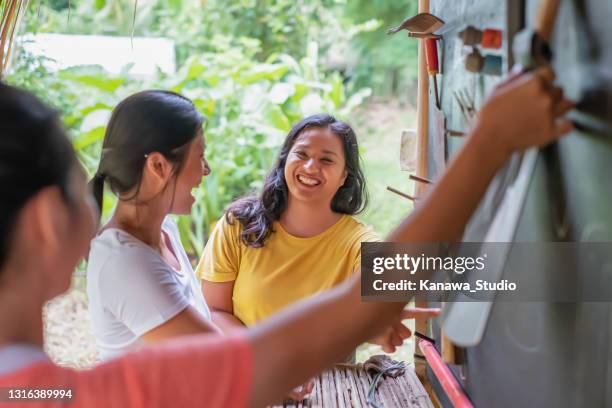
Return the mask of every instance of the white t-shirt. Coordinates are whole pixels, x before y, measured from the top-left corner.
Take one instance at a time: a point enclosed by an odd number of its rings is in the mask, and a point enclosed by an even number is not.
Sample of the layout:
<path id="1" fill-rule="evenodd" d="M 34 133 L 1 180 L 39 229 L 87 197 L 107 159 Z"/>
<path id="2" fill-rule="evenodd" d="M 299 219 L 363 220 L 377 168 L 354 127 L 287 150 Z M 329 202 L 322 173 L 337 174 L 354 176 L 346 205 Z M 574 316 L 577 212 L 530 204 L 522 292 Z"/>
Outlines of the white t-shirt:
<path id="1" fill-rule="evenodd" d="M 210 312 L 202 294 L 201 288 L 180 240 L 177 225 L 167 216 L 162 225 L 162 229 L 167 235 L 181 267 L 178 271 L 169 265 L 158 252 L 123 230 L 112 228 L 106 229 L 92 241 L 87 270 L 87 287 L 92 326 L 98 349 L 103 359 L 111 358 L 139 347 L 142 344 L 139 337 L 173 317 L 190 305 L 196 308 L 207 320 L 211 320 Z"/>

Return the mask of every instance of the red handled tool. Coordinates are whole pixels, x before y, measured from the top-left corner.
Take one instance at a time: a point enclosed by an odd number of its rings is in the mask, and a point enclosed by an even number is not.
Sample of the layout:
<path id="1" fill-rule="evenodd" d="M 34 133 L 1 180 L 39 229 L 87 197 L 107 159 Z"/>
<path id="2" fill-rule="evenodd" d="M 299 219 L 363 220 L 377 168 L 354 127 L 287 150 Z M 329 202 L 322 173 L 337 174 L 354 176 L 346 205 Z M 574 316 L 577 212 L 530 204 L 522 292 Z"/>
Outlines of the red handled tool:
<path id="1" fill-rule="evenodd" d="M 433 38 L 425 39 L 426 47 L 427 66 L 428 74 L 432 77 L 434 86 L 434 92 L 436 104 L 436 108 L 440 109 L 440 100 L 439 96 L 437 80 L 437 76 L 439 73 L 439 65 L 437 44 L 437 40 Z"/>
<path id="2" fill-rule="evenodd" d="M 440 103 L 437 80 L 437 76 L 440 72 L 436 39 L 441 38 L 440 34 L 433 33 L 445 26 L 445 22 L 439 18 L 429 13 L 421 13 L 403 21 L 402 24 L 387 31 L 388 34 L 394 34 L 402 30 L 407 30 L 410 36 L 420 38 L 425 41 L 426 51 L 426 57 L 428 74 L 433 78 L 436 107 L 440 110 Z"/>

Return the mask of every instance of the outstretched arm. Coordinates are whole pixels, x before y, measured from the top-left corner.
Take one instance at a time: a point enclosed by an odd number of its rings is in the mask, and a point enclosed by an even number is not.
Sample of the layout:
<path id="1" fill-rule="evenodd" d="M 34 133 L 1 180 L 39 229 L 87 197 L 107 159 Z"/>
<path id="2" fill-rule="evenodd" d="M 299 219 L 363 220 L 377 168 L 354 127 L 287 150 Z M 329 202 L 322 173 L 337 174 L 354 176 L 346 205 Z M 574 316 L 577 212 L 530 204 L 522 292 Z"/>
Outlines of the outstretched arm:
<path id="1" fill-rule="evenodd" d="M 571 123 L 562 117 L 574 105 L 563 98 L 562 92 L 553 86 L 554 74 L 549 68 L 513 78 L 497 88 L 481 111 L 478 122 L 468 138 L 465 146 L 457 155 L 440 181 L 435 185 L 420 207 L 388 236 L 388 240 L 398 242 L 429 242 L 452 241 L 459 239 L 467 222 L 496 172 L 513 152 L 546 145 L 572 129 Z M 404 308 L 405 303 L 362 302 L 360 298 L 360 278 L 286 309 L 249 331 L 255 359 L 255 375 L 250 398 L 250 405 L 255 407 L 264 406 L 294 387 L 342 358 L 347 352 L 393 323 Z"/>

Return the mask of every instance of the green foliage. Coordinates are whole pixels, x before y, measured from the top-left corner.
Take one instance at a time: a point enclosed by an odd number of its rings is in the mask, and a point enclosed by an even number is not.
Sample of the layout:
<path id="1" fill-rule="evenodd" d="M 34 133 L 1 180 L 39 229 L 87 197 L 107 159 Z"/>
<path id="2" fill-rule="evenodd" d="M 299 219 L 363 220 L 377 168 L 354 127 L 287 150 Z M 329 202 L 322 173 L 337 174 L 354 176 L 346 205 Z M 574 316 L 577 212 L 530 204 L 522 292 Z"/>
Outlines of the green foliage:
<path id="1" fill-rule="evenodd" d="M 405 17 L 416 13 L 416 0 L 408 0 L 402 4 L 381 0 L 39 0 L 31 3 L 24 24 L 25 31 L 107 35 L 168 37 L 176 43 L 178 73 L 171 76 L 160 74 L 149 80 L 137 80 L 129 76 L 129 65 L 121 75 L 110 75 L 98 67 L 76 67 L 51 74 L 43 67 L 44 58 L 34 58 L 22 53 L 13 65 L 18 68 L 8 80 L 32 90 L 63 113 L 64 123 L 83 163 L 91 174 L 97 167 L 101 142 L 111 110 L 124 97 L 139 90 L 150 88 L 172 89 L 193 99 L 198 109 L 207 116 L 208 155 L 213 171 L 197 194 L 197 202 L 190 217 L 181 217 L 179 224 L 183 240 L 192 254 L 197 255 L 202 248 L 211 225 L 230 201 L 259 187 L 274 157 L 276 149 L 293 123 L 309 113 L 325 111 L 344 117 L 365 99 L 373 87 L 376 95 L 387 96 L 413 83 L 416 76 L 416 41 L 401 34 L 387 37 L 386 29 L 399 23 Z M 388 220 L 380 211 L 369 211 L 365 217 L 384 231 Z M 371 175 L 385 179 L 381 168 L 367 165 Z M 105 199 L 106 217 L 115 202 L 110 193 Z"/>
<path id="2" fill-rule="evenodd" d="M 358 63 L 354 68 L 354 77 L 357 86 L 367 85 L 373 88 L 375 93 L 381 95 L 397 94 L 400 87 L 410 86 L 416 79 L 417 69 L 417 40 L 407 38 L 405 32 L 401 32 L 392 36 L 385 34 L 388 28 L 398 25 L 407 17 L 417 14 L 417 0 L 409 0 L 402 2 L 394 2 L 386 0 L 352 0 L 347 2 L 344 11 L 345 15 L 355 24 L 363 23 L 370 19 L 377 19 L 380 25 L 376 30 L 362 31 L 352 39 L 352 44 Z"/>
<path id="3" fill-rule="evenodd" d="M 248 56 L 262 62 L 277 53 L 284 53 L 299 59 L 304 57 L 308 42 L 318 42 L 323 58 L 323 65 L 342 72 L 351 78 L 358 87 L 372 87 L 377 95 L 397 94 L 400 88 L 412 85 L 416 77 L 416 64 L 417 40 L 407 38 L 403 33 L 392 36 L 386 36 L 386 30 L 417 12 L 416 1 L 394 2 L 386 0 L 193 0 L 138 0 L 134 17 L 134 0 L 72 0 L 70 10 L 59 0 L 40 0 L 39 6 L 30 8 L 30 16 L 27 20 L 27 31 L 113 35 L 162 36 L 175 40 L 178 65 L 184 63 L 191 55 L 215 51 L 223 47 L 243 46 L 246 38 L 253 44 Z"/>
<path id="4" fill-rule="evenodd" d="M 29 9 L 29 17 L 26 22 L 26 32 L 48 32 L 72 34 L 124 35 L 129 37 L 133 32 L 139 35 L 146 35 L 154 33 L 149 29 L 154 26 L 157 19 L 156 7 L 166 3 L 161 0 L 74 0 L 64 2 L 60 0 L 40 0 Z M 135 1 L 137 2 L 136 14 L 134 15 Z"/>
<path id="5" fill-rule="evenodd" d="M 281 52 L 301 58 L 309 41 L 315 40 L 319 28 L 329 20 L 335 18 L 326 5 L 333 2 L 294 0 L 209 0 L 200 2 L 184 2 L 176 1 L 175 7 L 162 6 L 163 12 L 159 19 L 156 31 L 177 41 L 177 60 L 181 61 L 194 50 L 208 50 L 215 45 L 209 41 L 219 35 L 236 39 L 245 38 L 258 39 L 257 60 L 264 61 L 272 54 Z"/>
<path id="6" fill-rule="evenodd" d="M 97 66 L 74 67 L 54 73 L 46 72 L 40 60 L 21 53 L 16 65 L 18 69 L 9 77 L 8 81 L 32 90 L 63 112 L 66 126 L 81 160 L 91 176 L 96 170 L 106 123 L 112 109 L 121 99 L 138 90 L 155 88 L 170 89 L 191 98 L 200 111 L 207 116 L 207 156 L 213 171 L 204 181 L 196 196 L 196 203 L 190 216 L 180 218 L 179 225 L 183 241 L 190 254 L 199 255 L 212 225 L 220 216 L 225 206 L 238 197 L 258 189 L 275 156 L 276 151 L 292 124 L 306 115 L 324 111 L 345 117 L 370 94 L 369 89 L 355 91 L 344 85 L 338 74 L 326 75 L 319 70 L 319 53 L 315 43 L 308 44 L 304 57 L 299 61 L 286 54 L 273 54 L 264 62 L 259 62 L 253 57 L 260 51 L 258 42 L 244 38 L 237 40 L 216 36 L 213 50 L 189 57 L 176 74 L 168 76 L 161 73 L 151 80 L 135 80 L 126 73 L 116 76 L 110 75 Z M 105 198 L 105 217 L 109 215 L 115 199 L 109 192 Z"/>
<path id="7" fill-rule="evenodd" d="M 282 52 L 300 58 L 310 40 L 319 40 L 320 27 L 334 25 L 337 17 L 332 8 L 339 0 L 232 0 L 138 0 L 135 15 L 134 10 L 135 0 L 73 0 L 70 8 L 64 7 L 61 0 L 40 0 L 39 7 L 31 9 L 26 31 L 53 32 L 75 34 L 131 35 L 144 36 L 164 36 L 174 40 L 177 47 L 177 59 L 180 64 L 194 53 L 210 51 L 216 47 L 212 40 L 218 36 L 234 39 L 246 38 L 257 39 L 257 59 L 263 61 L 273 54 Z"/>

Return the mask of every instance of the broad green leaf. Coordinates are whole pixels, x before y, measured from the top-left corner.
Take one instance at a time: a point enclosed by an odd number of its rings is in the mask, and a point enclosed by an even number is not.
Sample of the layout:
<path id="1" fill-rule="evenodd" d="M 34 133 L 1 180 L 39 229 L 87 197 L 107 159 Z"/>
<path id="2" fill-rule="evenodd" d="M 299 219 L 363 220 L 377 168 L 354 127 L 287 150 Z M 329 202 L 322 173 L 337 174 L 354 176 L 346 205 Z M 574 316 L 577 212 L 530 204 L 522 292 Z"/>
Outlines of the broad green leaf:
<path id="1" fill-rule="evenodd" d="M 247 72 L 246 72 L 237 79 L 241 84 L 248 84 L 262 80 L 267 80 L 272 81 L 279 80 L 284 74 L 288 72 L 289 68 L 286 64 L 260 64 L 257 65 Z"/>
<path id="2" fill-rule="evenodd" d="M 75 150 L 79 151 L 97 142 L 101 142 L 103 140 L 105 131 L 105 127 L 98 127 L 93 129 L 92 129 L 87 132 L 80 135 L 73 140 L 73 145 Z"/>
<path id="3" fill-rule="evenodd" d="M 187 80 L 199 78 L 203 75 L 206 70 L 206 67 L 199 60 L 195 59 L 194 58 L 188 66 L 188 69 L 187 74 L 185 79 Z"/>
<path id="4" fill-rule="evenodd" d="M 71 68 L 59 71 L 58 74 L 59 78 L 82 84 L 108 92 L 115 92 L 119 87 L 125 83 L 127 79 L 119 77 L 115 78 L 110 77 L 100 66 L 85 66 L 83 67 L 79 67 Z"/>
<path id="5" fill-rule="evenodd" d="M 84 132 L 89 132 L 89 131 L 100 127 L 104 128 L 110 119 L 111 113 L 111 109 L 107 108 L 98 109 L 92 110 L 86 115 L 82 118 L 81 131 Z"/>
<path id="6" fill-rule="evenodd" d="M 279 105 L 284 103 L 289 97 L 295 93 L 295 87 L 293 84 L 283 83 L 276 83 L 270 90 L 269 94 L 268 94 L 270 102 Z"/>
<path id="7" fill-rule="evenodd" d="M 332 84 L 331 91 L 327 95 L 331 100 L 334 104 L 335 110 L 339 109 L 344 102 L 345 102 L 344 85 L 339 75 L 335 74 L 332 78 Z"/>
<path id="8" fill-rule="evenodd" d="M 283 111 L 279 106 L 269 103 L 265 105 L 263 112 L 263 118 L 267 124 L 269 124 L 283 132 L 287 132 L 291 129 L 291 125 L 287 117 Z"/>
<path id="9" fill-rule="evenodd" d="M 362 105 L 367 98 L 372 94 L 372 90 L 369 88 L 365 88 L 360 90 L 351 96 L 341 110 L 340 109 L 341 114 L 345 116 L 358 106 Z"/>
<path id="10" fill-rule="evenodd" d="M 113 106 L 110 105 L 105 103 L 100 102 L 92 105 L 86 106 L 80 110 L 79 109 L 79 113 L 81 116 L 85 116 L 92 112 L 96 110 L 112 110 Z"/>
<path id="11" fill-rule="evenodd" d="M 324 100 L 319 95 L 314 93 L 310 93 L 300 101 L 300 106 L 302 111 L 305 116 L 326 111 L 325 104 Z"/>

